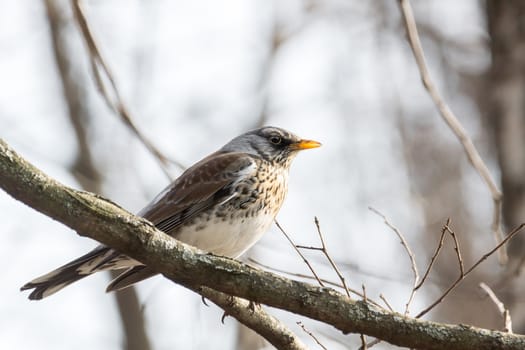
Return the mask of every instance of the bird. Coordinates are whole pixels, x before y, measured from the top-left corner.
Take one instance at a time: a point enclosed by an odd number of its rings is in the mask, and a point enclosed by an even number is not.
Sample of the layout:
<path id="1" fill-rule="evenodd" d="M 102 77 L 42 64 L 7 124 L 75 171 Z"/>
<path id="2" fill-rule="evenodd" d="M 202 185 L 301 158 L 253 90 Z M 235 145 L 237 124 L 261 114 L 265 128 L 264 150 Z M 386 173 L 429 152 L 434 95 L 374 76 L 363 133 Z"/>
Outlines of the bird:
<path id="1" fill-rule="evenodd" d="M 256 243 L 271 226 L 287 195 L 290 164 L 299 151 L 320 147 L 321 143 L 299 137 L 279 127 L 266 126 L 249 131 L 234 138 L 217 151 L 199 161 L 185 171 L 137 214 L 153 223 L 158 229 L 182 242 L 189 244 L 210 253 L 236 259 Z M 97 272 L 111 270 L 123 270 L 107 287 L 106 292 L 120 290 L 158 274 L 155 270 L 105 245 L 100 245 L 86 254 L 46 274 L 34 279 L 21 287 L 21 291 L 32 290 L 28 297 L 31 300 L 39 300 L 47 297 L 75 282 Z"/>

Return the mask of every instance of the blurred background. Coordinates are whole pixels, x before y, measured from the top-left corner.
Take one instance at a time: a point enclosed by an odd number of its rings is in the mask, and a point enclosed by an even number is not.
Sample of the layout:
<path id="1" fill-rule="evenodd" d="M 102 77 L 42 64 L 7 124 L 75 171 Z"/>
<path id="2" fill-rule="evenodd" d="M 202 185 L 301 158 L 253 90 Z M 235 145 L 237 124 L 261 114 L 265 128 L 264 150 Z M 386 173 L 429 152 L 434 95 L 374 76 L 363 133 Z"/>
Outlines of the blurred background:
<path id="1" fill-rule="evenodd" d="M 381 292 L 396 311 L 403 311 L 413 284 L 409 259 L 396 236 L 369 207 L 379 210 L 403 233 L 412 248 L 421 272 L 427 267 L 447 217 L 458 236 L 466 268 L 496 244 L 490 229 L 493 206 L 490 193 L 467 159 L 460 144 L 442 120 L 423 87 L 405 33 L 396 1 L 303 0 L 273 1 L 261 0 L 193 1 L 86 0 L 85 14 L 104 58 L 113 73 L 118 89 L 139 130 L 164 154 L 187 167 L 241 133 L 261 125 L 275 125 L 323 143 L 323 148 L 301 154 L 292 167 L 289 195 L 277 219 L 296 244 L 320 246 L 313 219 L 318 216 L 329 251 L 354 290 L 365 284 L 368 296 L 376 300 Z M 170 182 L 158 162 L 101 97 L 90 65 L 88 51 L 67 0 L 0 0 L 0 134 L 14 149 L 50 175 L 71 186 L 97 192 L 135 213 Z M 71 286 L 43 301 L 31 303 L 18 287 L 98 245 L 0 192 L 1 233 L 0 238 L 0 346 L 4 349 L 256 349 L 270 347 L 229 317 L 221 324 L 222 311 L 215 306 L 206 307 L 199 296 L 158 276 L 120 294 L 105 294 L 110 275 L 99 274 Z M 524 3 L 520 1 L 413 1 L 414 11 L 431 74 L 447 102 L 463 124 L 504 192 L 504 226 L 509 230 L 525 220 L 525 58 Z M 525 332 L 522 266 L 524 237 L 514 239 L 509 249 L 510 263 L 503 268 L 493 255 L 424 319 L 501 329 L 503 322 L 494 304 L 477 288 L 480 282 L 488 283 L 511 311 L 515 333 Z M 309 274 L 300 258 L 275 226 L 246 256 L 277 269 Z M 460 274 L 452 243 L 448 240 L 427 282 L 410 305 L 413 316 L 437 298 Z M 328 349 L 356 349 L 360 344 L 359 335 L 344 335 L 325 325 L 292 314 L 270 309 L 313 349 L 318 346 L 295 322 L 302 321 Z M 320 252 L 304 252 L 323 279 L 338 280 Z M 182 170 L 173 164 L 169 172 L 175 178 Z M 393 348 L 380 343 L 376 349 Z"/>

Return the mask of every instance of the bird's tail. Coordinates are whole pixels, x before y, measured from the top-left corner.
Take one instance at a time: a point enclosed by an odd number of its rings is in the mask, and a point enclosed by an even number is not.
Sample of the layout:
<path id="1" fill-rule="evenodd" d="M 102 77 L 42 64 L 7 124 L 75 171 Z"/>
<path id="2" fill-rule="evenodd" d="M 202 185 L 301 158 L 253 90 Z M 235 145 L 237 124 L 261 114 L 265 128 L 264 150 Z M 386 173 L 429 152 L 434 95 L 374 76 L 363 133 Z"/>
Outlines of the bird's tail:
<path id="1" fill-rule="evenodd" d="M 133 264 L 129 264 L 131 259 L 124 256 L 105 246 L 99 246 L 90 252 L 52 271 L 29 282 L 20 288 L 23 290 L 34 289 L 28 297 L 32 300 L 39 300 L 55 293 L 65 287 L 75 282 L 96 272 L 106 270 L 119 269 L 128 267 Z M 121 264 L 125 262 L 126 260 L 127 264 Z"/>

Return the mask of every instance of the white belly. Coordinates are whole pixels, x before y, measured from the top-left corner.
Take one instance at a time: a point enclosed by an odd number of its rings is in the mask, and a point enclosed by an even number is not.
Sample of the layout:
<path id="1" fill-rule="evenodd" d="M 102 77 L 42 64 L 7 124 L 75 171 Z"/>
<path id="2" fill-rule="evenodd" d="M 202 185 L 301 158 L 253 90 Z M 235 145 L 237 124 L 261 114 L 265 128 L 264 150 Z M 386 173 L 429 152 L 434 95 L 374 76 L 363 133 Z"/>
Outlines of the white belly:
<path id="1" fill-rule="evenodd" d="M 210 252 L 219 255 L 235 258 L 241 255 L 258 241 L 271 225 L 274 219 L 273 215 L 269 214 L 264 214 L 253 217 L 249 217 L 232 221 L 217 218 L 207 223 L 206 227 L 198 230 L 193 226 L 184 228 L 174 237 L 183 242 L 192 245 L 202 250 Z"/>

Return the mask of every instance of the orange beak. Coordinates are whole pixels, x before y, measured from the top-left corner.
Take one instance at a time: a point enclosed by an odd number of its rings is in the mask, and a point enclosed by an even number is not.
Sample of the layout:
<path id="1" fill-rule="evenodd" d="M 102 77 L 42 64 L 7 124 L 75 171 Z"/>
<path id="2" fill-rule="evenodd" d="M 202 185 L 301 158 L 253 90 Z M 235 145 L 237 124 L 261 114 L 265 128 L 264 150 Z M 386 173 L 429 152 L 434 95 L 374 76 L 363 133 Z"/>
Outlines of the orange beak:
<path id="1" fill-rule="evenodd" d="M 321 143 L 311 140 L 301 140 L 298 142 L 294 143 L 290 145 L 290 148 L 293 150 L 303 150 L 308 149 L 317 148 L 321 146 Z"/>

